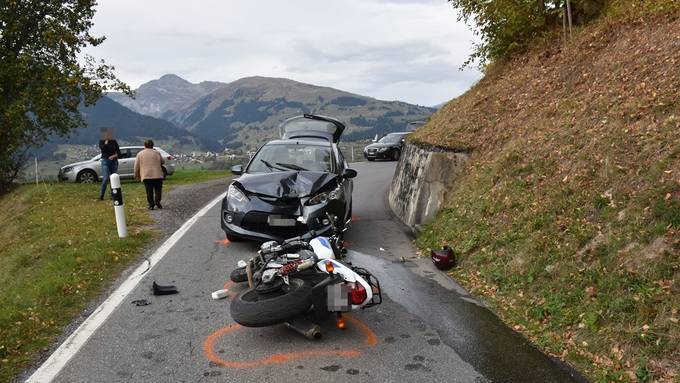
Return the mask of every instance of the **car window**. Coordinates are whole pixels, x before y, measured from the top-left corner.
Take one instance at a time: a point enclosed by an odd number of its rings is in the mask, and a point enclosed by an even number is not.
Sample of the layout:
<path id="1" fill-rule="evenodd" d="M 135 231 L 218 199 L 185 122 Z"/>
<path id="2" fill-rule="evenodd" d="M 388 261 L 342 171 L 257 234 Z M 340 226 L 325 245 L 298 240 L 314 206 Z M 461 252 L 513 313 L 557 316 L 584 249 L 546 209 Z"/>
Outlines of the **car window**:
<path id="1" fill-rule="evenodd" d="M 119 159 L 123 159 L 130 158 L 131 154 L 130 153 L 130 149 L 121 149 L 121 156 L 120 154 Z"/>
<path id="2" fill-rule="evenodd" d="M 137 155 L 142 149 L 140 148 L 131 148 L 129 149 L 130 153 L 130 158 L 135 158 Z"/>
<path id="3" fill-rule="evenodd" d="M 284 144 L 266 145 L 260 149 L 251 162 L 247 172 L 250 173 L 259 173 L 277 171 L 302 170 L 328 172 L 332 171 L 331 151 L 329 146 L 298 144 Z"/>

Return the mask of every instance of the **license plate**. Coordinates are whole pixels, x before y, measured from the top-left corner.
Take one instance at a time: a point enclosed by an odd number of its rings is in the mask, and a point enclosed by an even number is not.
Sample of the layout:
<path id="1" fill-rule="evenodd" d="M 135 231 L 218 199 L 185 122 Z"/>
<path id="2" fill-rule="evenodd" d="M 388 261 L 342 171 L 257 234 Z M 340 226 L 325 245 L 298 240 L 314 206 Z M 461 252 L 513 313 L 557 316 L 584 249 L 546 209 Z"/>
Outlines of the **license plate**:
<path id="1" fill-rule="evenodd" d="M 349 290 L 347 286 L 343 283 L 338 284 L 330 285 L 326 288 L 327 296 L 327 301 L 328 311 L 337 312 L 344 312 L 351 311 L 351 306 L 349 300 Z"/>
<path id="2" fill-rule="evenodd" d="M 279 216 L 269 216 L 267 219 L 268 224 L 271 226 L 280 226 L 289 227 L 297 225 L 295 219 L 287 218 L 283 218 Z"/>

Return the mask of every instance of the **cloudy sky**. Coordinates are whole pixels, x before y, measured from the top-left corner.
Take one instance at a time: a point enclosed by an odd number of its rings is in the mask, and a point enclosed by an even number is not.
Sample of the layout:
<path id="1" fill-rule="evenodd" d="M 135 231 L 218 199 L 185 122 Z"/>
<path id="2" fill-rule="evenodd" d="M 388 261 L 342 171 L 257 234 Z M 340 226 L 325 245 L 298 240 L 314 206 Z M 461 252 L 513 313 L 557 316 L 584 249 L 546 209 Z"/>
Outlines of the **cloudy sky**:
<path id="1" fill-rule="evenodd" d="M 174 73 L 193 82 L 212 80 L 227 82 L 243 77 L 256 75 L 288 78 L 317 85 L 328 86 L 386 100 L 400 100 L 423 105 L 434 105 L 448 100 L 467 90 L 481 75 L 475 70 L 458 70 L 469 54 L 475 39 L 468 27 L 457 21 L 456 11 L 444 0 L 297 0 L 275 1 L 253 0 L 100 0 L 94 26 L 94 34 L 108 37 L 102 45 L 87 52 L 116 66 L 118 76 L 133 87 L 168 73 Z"/>

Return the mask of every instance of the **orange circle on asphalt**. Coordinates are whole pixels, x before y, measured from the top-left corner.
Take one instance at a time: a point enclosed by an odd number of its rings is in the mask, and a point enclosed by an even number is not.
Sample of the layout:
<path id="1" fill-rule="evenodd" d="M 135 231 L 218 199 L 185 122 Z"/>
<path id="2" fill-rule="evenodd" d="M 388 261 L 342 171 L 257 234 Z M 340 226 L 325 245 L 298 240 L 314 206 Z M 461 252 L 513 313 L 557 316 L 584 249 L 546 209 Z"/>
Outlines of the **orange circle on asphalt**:
<path id="1" fill-rule="evenodd" d="M 252 368 L 304 359 L 310 359 L 319 357 L 330 356 L 349 358 L 357 357 L 362 354 L 358 349 L 334 350 L 323 349 L 289 353 L 276 353 L 269 356 L 257 359 L 245 361 L 240 361 L 224 360 L 217 355 L 214 350 L 214 346 L 217 340 L 242 328 L 240 324 L 235 324 L 221 328 L 208 336 L 203 343 L 203 349 L 205 354 L 209 360 L 216 364 L 224 367 L 237 368 Z M 364 346 L 372 347 L 378 345 L 378 339 L 374 332 L 363 322 L 349 315 L 345 315 L 344 318 L 358 328 L 366 337 L 364 341 Z M 223 288 L 228 289 L 234 284 L 227 282 Z M 232 294 L 229 298 L 233 298 Z"/>

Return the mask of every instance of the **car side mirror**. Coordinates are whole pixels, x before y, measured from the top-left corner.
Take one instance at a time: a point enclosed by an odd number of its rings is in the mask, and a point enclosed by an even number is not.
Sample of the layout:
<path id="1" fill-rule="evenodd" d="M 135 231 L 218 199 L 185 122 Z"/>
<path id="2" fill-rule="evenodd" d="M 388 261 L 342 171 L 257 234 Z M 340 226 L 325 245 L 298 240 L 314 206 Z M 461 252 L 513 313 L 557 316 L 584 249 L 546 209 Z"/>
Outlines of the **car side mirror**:
<path id="1" fill-rule="evenodd" d="M 239 164 L 240 165 L 235 165 L 231 167 L 231 170 L 232 174 L 237 175 L 241 175 L 243 172 L 243 166 Z"/>
<path id="2" fill-rule="evenodd" d="M 349 168 L 345 168 L 342 174 L 342 177 L 345 178 L 355 178 L 357 175 L 357 171 L 353 169 Z"/>

